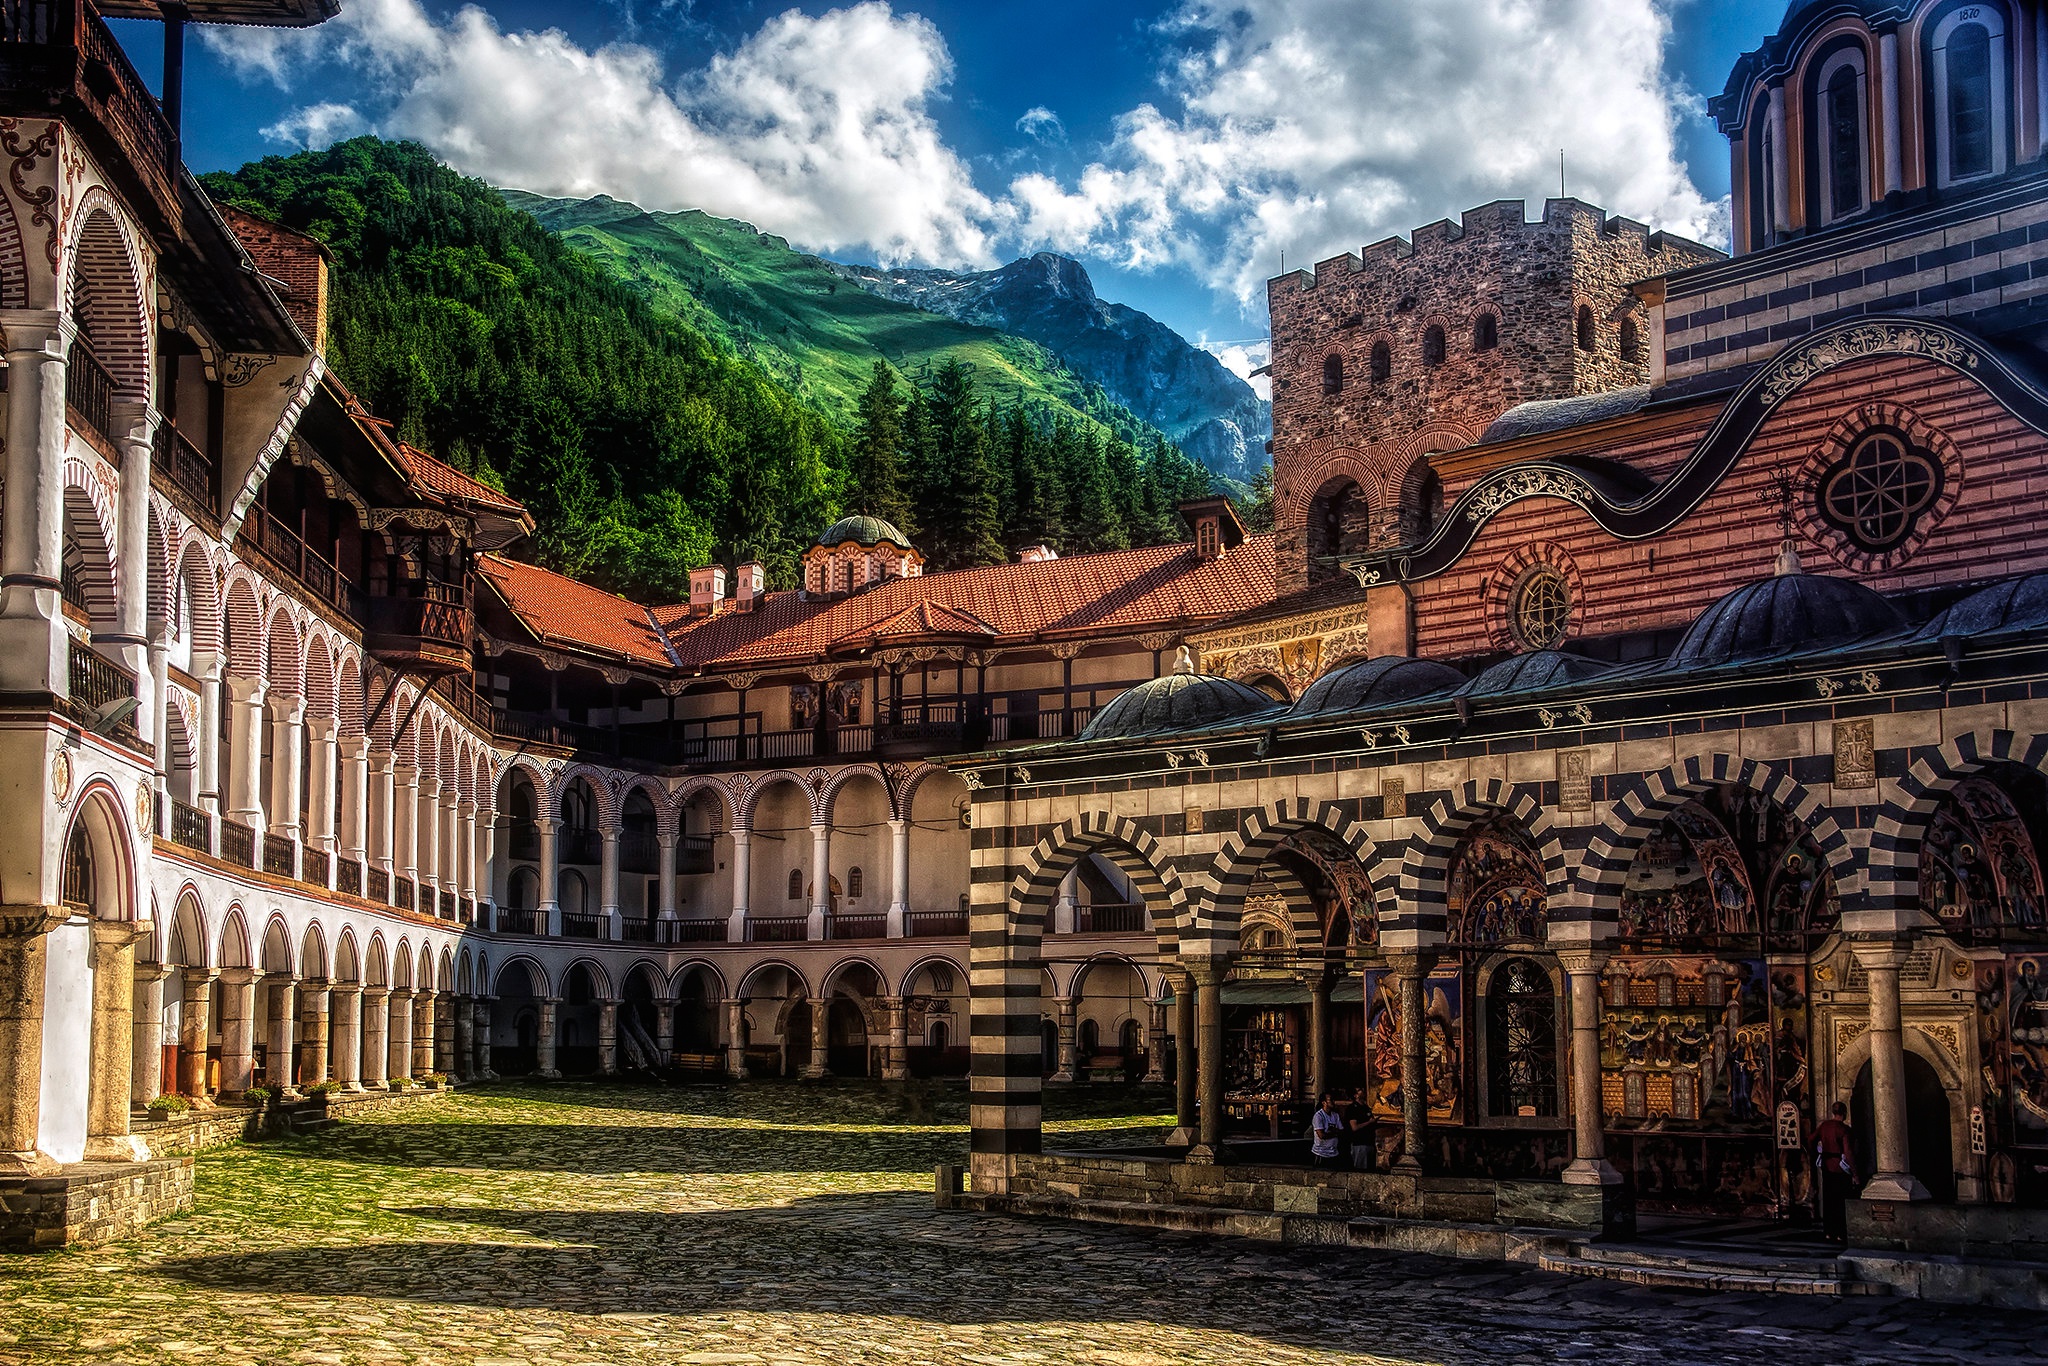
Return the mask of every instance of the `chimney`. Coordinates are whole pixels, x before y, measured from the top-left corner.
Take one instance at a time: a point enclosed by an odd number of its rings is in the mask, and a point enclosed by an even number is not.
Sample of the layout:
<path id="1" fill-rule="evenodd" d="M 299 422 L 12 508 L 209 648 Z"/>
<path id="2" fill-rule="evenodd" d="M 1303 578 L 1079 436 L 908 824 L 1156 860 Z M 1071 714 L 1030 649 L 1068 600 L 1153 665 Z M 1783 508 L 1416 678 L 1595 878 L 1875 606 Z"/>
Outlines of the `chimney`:
<path id="1" fill-rule="evenodd" d="M 1036 563 L 1058 559 L 1057 553 L 1047 544 L 1036 544 L 1025 547 L 1018 552 L 1016 560 L 1020 563 Z"/>
<path id="2" fill-rule="evenodd" d="M 759 561 L 750 561 L 737 566 L 734 590 L 735 605 L 738 610 L 747 611 L 753 610 L 764 593 L 765 569 Z"/>
<path id="3" fill-rule="evenodd" d="M 715 613 L 725 598 L 726 572 L 723 565 L 714 564 L 691 571 L 690 611 L 692 615 L 707 615 Z"/>

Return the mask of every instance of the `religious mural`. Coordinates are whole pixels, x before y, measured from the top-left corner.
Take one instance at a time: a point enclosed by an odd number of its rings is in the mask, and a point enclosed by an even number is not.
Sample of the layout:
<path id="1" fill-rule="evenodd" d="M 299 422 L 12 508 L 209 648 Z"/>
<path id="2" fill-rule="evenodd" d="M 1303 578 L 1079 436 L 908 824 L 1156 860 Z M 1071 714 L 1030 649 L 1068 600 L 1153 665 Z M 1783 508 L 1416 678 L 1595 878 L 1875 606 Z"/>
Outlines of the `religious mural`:
<path id="1" fill-rule="evenodd" d="M 1603 1111 L 1614 1128 L 1654 1129 L 1699 1124 L 1767 1130 L 1778 1098 L 1773 1084 L 1774 1036 L 1763 962 L 1673 957 L 1641 962 L 1615 961 L 1603 981 L 1601 1066 Z"/>
<path id="2" fill-rule="evenodd" d="M 1425 1076 L 1428 1094 L 1428 1118 L 1431 1125 L 1464 1123 L 1463 981 L 1456 969 L 1444 969 L 1424 979 Z M 1367 971 L 1364 990 L 1367 1025 L 1367 1060 L 1368 1096 L 1375 1116 L 1399 1119 L 1402 1112 L 1403 1064 L 1399 1027 L 1401 983 L 1389 970 Z"/>
<path id="3" fill-rule="evenodd" d="M 2010 1009 L 2009 1083 L 2016 1143 L 2028 1146 L 2048 1145 L 2048 953 L 2009 956 L 2007 962 Z"/>
<path id="4" fill-rule="evenodd" d="M 1542 944 L 1545 936 L 1545 880 L 1541 862 L 1529 840 L 1518 828 L 1507 822 L 1490 822 L 1467 837 L 1452 864 L 1445 886 L 1449 942 L 1460 945 L 1485 946 L 1515 942 Z"/>
<path id="5" fill-rule="evenodd" d="M 2044 929 L 2042 882 L 2031 838 L 2022 817 L 2007 794 L 1988 780 L 1970 779 L 1958 784 L 1951 797 L 1936 810 L 1921 848 L 1921 904 L 1951 930 L 2009 927 L 2024 930 Z"/>

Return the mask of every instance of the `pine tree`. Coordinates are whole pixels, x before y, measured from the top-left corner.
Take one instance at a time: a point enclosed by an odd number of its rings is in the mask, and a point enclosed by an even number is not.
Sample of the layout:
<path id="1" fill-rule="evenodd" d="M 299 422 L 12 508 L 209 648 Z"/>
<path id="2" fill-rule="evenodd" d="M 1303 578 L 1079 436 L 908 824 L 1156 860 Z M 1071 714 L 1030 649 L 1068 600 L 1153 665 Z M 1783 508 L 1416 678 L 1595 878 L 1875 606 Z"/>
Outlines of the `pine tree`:
<path id="1" fill-rule="evenodd" d="M 1000 563 L 1007 557 L 1000 538 L 1001 512 L 998 500 L 998 480 L 969 367 L 950 360 L 935 371 L 927 399 L 933 453 L 927 468 L 925 553 L 943 569 Z"/>
<path id="2" fill-rule="evenodd" d="M 904 466 L 905 435 L 903 401 L 893 372 L 887 361 L 879 358 L 874 362 L 871 382 L 859 400 L 857 426 L 848 445 L 849 505 L 891 522 L 908 535 L 914 533 L 914 521 L 908 499 Z"/>

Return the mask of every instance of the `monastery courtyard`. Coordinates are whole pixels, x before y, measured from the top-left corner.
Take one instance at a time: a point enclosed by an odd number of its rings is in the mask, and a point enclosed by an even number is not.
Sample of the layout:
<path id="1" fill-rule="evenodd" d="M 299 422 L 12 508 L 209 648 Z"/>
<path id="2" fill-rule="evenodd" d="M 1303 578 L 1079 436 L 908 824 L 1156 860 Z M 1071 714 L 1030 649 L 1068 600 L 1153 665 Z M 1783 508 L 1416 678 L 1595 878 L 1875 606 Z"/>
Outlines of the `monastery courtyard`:
<path id="1" fill-rule="evenodd" d="M 931 1167 L 965 1154 L 964 1099 L 957 1093 L 895 1098 L 861 1085 L 700 1087 L 502 1084 L 345 1122 L 291 1141 L 235 1147 L 200 1157 L 197 1211 L 105 1248 L 0 1258 L 0 1364 L 189 1361 L 232 1363 L 1013 1362 L 1152 1363 L 1610 1361 L 1980 1361 L 2024 1358 L 2037 1318 L 1878 1297 L 1836 1301 L 1646 1290 L 1495 1265 L 1346 1251 L 1332 1253 L 1079 1225 L 934 1212 Z M 1054 1096 L 1048 1145 L 1123 1143 L 1150 1137 L 1166 1117 L 1094 1101 Z"/>

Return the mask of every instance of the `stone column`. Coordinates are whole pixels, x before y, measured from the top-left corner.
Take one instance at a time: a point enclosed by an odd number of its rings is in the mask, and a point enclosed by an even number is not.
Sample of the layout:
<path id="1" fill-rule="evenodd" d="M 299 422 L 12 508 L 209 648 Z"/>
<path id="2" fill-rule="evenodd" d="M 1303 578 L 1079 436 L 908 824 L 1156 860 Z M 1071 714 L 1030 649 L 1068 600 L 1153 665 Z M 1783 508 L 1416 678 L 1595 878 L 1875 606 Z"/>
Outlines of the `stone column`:
<path id="1" fill-rule="evenodd" d="M 0 910 L 0 1174 L 45 1174 L 56 1170 L 56 1163 L 38 1150 L 48 933 L 69 918 L 65 907 L 17 906 Z M 12 510 L 0 505 L 0 515 L 11 515 Z M 10 435 L 19 426 L 10 418 Z"/>
<path id="2" fill-rule="evenodd" d="M 902 938 L 906 932 L 906 919 L 909 908 L 908 900 L 910 865 L 910 822 L 906 819 L 891 819 L 888 823 L 891 840 L 891 892 L 887 915 L 886 934 L 891 938 Z"/>
<path id="3" fill-rule="evenodd" d="M 1147 1067 L 1142 1079 L 1146 1083 L 1162 1083 L 1165 1079 L 1164 1065 L 1166 1050 L 1167 1026 L 1167 1011 L 1164 1002 L 1148 1002 Z"/>
<path id="4" fill-rule="evenodd" d="M 546 923 L 544 933 L 557 938 L 562 934 L 561 912 L 559 903 L 557 838 L 560 822 L 558 818 L 542 816 L 535 820 L 538 843 L 539 910 L 544 913 Z"/>
<path id="5" fill-rule="evenodd" d="M 829 999 L 812 998 L 809 1003 L 811 1024 L 809 1063 L 802 1068 L 801 1075 L 804 1079 L 820 1079 L 829 1075 Z"/>
<path id="6" fill-rule="evenodd" d="M 182 969 L 179 1044 L 179 1090 L 197 1108 L 211 1108 L 212 1102 L 207 1091 L 207 1054 L 211 1030 L 213 972 L 200 968 Z"/>
<path id="7" fill-rule="evenodd" d="M 434 1073 L 433 1041 L 435 1033 L 436 993 L 418 988 L 414 993 L 409 1033 L 412 1052 L 410 1075 L 416 1080 L 424 1080 Z M 552 1046 L 550 1040 L 548 1056 L 552 1060 Z"/>
<path id="8" fill-rule="evenodd" d="M 672 831 L 658 834 L 658 895 L 657 914 L 661 920 L 674 920 L 677 915 L 676 888 L 676 859 L 678 835 Z"/>
<path id="9" fill-rule="evenodd" d="M 63 483 L 61 474 L 66 442 L 66 358 L 76 325 L 52 309 L 0 309 L 0 333 L 5 339 L 10 401 L 7 407 L 4 455 L 4 487 L 15 492 L 0 504 L 0 690 L 68 694 L 68 639 L 61 604 Z M 35 1125 L 30 1123 L 27 1150 L 34 1149 Z M 28 1091 L 39 1106 L 39 1082 Z M 13 1150 L 11 1136 L 0 1153 Z"/>
<path id="10" fill-rule="evenodd" d="M 1558 950 L 1557 958 L 1569 979 L 1571 1040 L 1570 1067 L 1570 1092 L 1574 1124 L 1574 1159 L 1560 1176 L 1564 1183 L 1579 1185 L 1619 1185 L 1623 1178 L 1604 1156 L 1604 1121 L 1600 1083 L 1600 973 L 1608 955 L 1602 950 Z"/>
<path id="11" fill-rule="evenodd" d="M 412 1033 L 414 993 L 408 989 L 394 989 L 390 994 L 387 1006 L 387 1031 L 388 1039 L 387 1078 L 411 1079 L 413 1075 L 413 1040 Z"/>
<path id="12" fill-rule="evenodd" d="M 164 982 L 169 970 L 158 964 L 136 964 L 132 1032 L 133 1072 L 130 1094 L 130 1104 L 140 1109 L 165 1090 L 162 1074 L 162 1054 Z"/>
<path id="13" fill-rule="evenodd" d="M 665 998 L 655 1001 L 656 1017 L 655 1043 L 660 1056 L 661 1065 L 667 1065 L 669 1057 L 674 1051 L 674 1026 L 676 1003 L 675 999 Z"/>
<path id="14" fill-rule="evenodd" d="M 1196 989 L 1200 1038 L 1198 1061 L 1198 1108 L 1199 1144 L 1188 1153 L 1188 1162 L 1214 1164 L 1223 1157 L 1224 1113 L 1223 1032 L 1221 989 L 1224 972 L 1222 963 L 1199 962 L 1190 968 Z"/>
<path id="15" fill-rule="evenodd" d="M 1427 1139 L 1428 1099 L 1424 1005 L 1427 980 L 1434 958 L 1425 954 L 1405 953 L 1392 955 L 1393 975 L 1400 985 L 1400 1011 L 1399 1024 L 1402 1048 L 1403 1153 L 1394 1166 L 1395 1171 L 1419 1175 Z"/>
<path id="16" fill-rule="evenodd" d="M 1897 31 L 1895 27 L 1881 33 L 1879 54 L 1881 135 L 1884 151 L 1884 193 L 1889 196 L 1903 189 L 1903 129 L 1900 114 L 1899 61 Z"/>
<path id="17" fill-rule="evenodd" d="M 747 922 L 750 911 L 750 882 L 751 830 L 737 827 L 730 832 L 733 845 L 732 872 L 732 905 L 727 928 L 727 942 L 745 942 Z"/>
<path id="18" fill-rule="evenodd" d="M 1168 1141 L 1175 1146 L 1193 1147 L 1198 1140 L 1197 1131 L 1198 1031 L 1196 990 L 1192 977 L 1184 972 L 1173 974 L 1173 1030 L 1176 1043 L 1176 1132 Z"/>
<path id="19" fill-rule="evenodd" d="M 1061 879 L 1058 895 L 1054 903 L 1052 919 L 1049 931 L 1056 934 L 1070 934 L 1075 932 L 1077 913 L 1078 891 L 1078 867 L 1068 869 Z"/>
<path id="20" fill-rule="evenodd" d="M 293 995 L 296 980 L 288 976 L 272 975 L 268 1012 L 269 1087 L 280 1100 L 298 1095 L 294 1065 L 296 1019 Z"/>
<path id="21" fill-rule="evenodd" d="M 389 990 L 371 986 L 361 993 L 361 1041 L 360 1064 L 361 1080 L 366 1090 L 387 1090 Z"/>
<path id="22" fill-rule="evenodd" d="M 556 1066 L 556 1019 L 559 998 L 540 998 L 538 1005 L 538 1021 L 536 1041 L 536 1075 L 545 1079 L 556 1079 L 561 1075 Z"/>
<path id="23" fill-rule="evenodd" d="M 330 987 L 331 1006 L 332 1076 L 344 1093 L 361 1092 L 362 1038 L 362 995 L 360 986 L 351 982 Z"/>
<path id="24" fill-rule="evenodd" d="M 193 673 L 200 683 L 195 742 L 196 750 L 195 803 L 209 815 L 217 817 L 221 812 L 219 763 L 222 737 L 220 732 L 222 663 L 220 655 L 213 652 L 196 652 L 192 658 Z M 219 822 L 211 820 L 212 844 L 208 852 L 219 856 Z"/>
<path id="25" fill-rule="evenodd" d="M 1310 998 L 1308 1056 L 1308 1090 L 1310 1098 L 1318 1103 L 1329 1087 L 1330 1021 L 1329 1015 L 1331 984 L 1328 973 L 1317 971 L 1310 979 Z"/>
<path id="26" fill-rule="evenodd" d="M 410 800 L 405 803 L 405 814 L 410 818 L 409 875 L 414 879 L 416 888 L 416 909 L 426 910 L 426 892 L 429 887 L 438 885 L 438 847 L 439 843 L 438 798 L 440 783 L 434 778 L 416 775 L 407 790 Z"/>
<path id="27" fill-rule="evenodd" d="M 907 1054 L 908 1043 L 907 1020 L 908 1011 L 904 997 L 883 997 L 881 1003 L 885 1012 L 888 1028 L 888 1042 L 883 1065 L 883 1080 L 902 1081 L 908 1079 Z"/>
<path id="28" fill-rule="evenodd" d="M 337 845 L 336 834 L 337 817 L 336 802 L 337 723 L 330 717 L 314 717 L 305 722 L 308 740 L 307 791 L 308 828 L 304 837 L 307 844 L 330 854 L 330 868 Z"/>
<path id="29" fill-rule="evenodd" d="M 271 715 L 272 775 L 271 795 L 268 817 L 269 828 L 296 841 L 301 840 L 302 775 L 300 765 L 305 708 L 304 697 L 294 693 L 272 691 L 266 697 Z"/>
<path id="30" fill-rule="evenodd" d="M 494 908 L 502 904 L 504 895 L 502 862 L 497 856 L 499 834 L 498 829 L 499 815 L 492 806 L 479 805 L 477 831 L 478 838 L 477 897 L 480 902 L 488 901 Z"/>
<path id="31" fill-rule="evenodd" d="M 95 644 L 114 653 L 136 679 L 134 695 L 140 705 L 133 721 L 140 737 L 154 739 L 160 699 L 154 689 L 148 640 L 149 561 L 146 555 L 123 553 L 116 558 L 115 631 L 94 633 Z M 123 550 L 148 545 L 152 450 L 158 411 L 136 396 L 116 400 L 111 406 L 111 436 L 121 455 L 115 544 Z"/>
<path id="32" fill-rule="evenodd" d="M 300 1080 L 303 1088 L 330 1079 L 329 1056 L 330 998 L 328 985 L 324 980 L 302 979 L 299 988 L 301 1055 Z"/>
<path id="33" fill-rule="evenodd" d="M 597 1047 L 599 1076 L 617 1076 L 617 1049 L 618 1003 L 614 1000 L 607 999 L 599 1002 Z"/>
<path id="34" fill-rule="evenodd" d="M 471 996 L 456 995 L 452 1010 L 452 1040 L 449 1075 L 465 1080 L 474 1080 L 474 1002 Z"/>
<path id="35" fill-rule="evenodd" d="M 417 824 L 419 793 L 419 774 L 416 768 L 394 766 L 392 773 L 392 874 L 394 879 L 413 879 L 417 891 L 418 858 L 417 841 Z"/>
<path id="36" fill-rule="evenodd" d="M 366 855 L 367 863 L 380 869 L 389 877 L 395 877 L 396 799 L 394 757 L 389 751 L 371 751 L 366 757 L 367 791 Z"/>
<path id="37" fill-rule="evenodd" d="M 167 833 L 170 828 L 170 778 L 173 755 L 169 740 L 168 700 L 169 628 L 161 619 L 152 619 L 149 626 L 148 664 L 149 668 L 147 687 L 151 697 L 152 729 L 147 733 L 156 749 L 156 771 L 153 777 L 153 799 L 149 833 Z"/>
<path id="38" fill-rule="evenodd" d="M 255 1007 L 255 986 L 257 974 L 245 966 L 221 969 L 218 990 L 221 1038 L 220 1094 L 223 1099 L 239 1099 L 253 1084 L 253 1048 L 256 1030 Z"/>
<path id="39" fill-rule="evenodd" d="M 473 1058 L 471 1072 L 474 1079 L 485 1081 L 494 1080 L 498 1077 L 491 1065 L 491 1048 L 493 1017 L 493 998 L 479 993 L 472 1000 L 472 1038 Z"/>
<path id="40" fill-rule="evenodd" d="M 1772 154 L 1766 170 L 1770 177 L 1774 207 L 1772 226 L 1777 234 L 1784 234 L 1790 230 L 1791 186 L 1789 174 L 1790 152 L 1786 137 L 1786 100 L 1782 82 L 1770 86 L 1768 102 L 1768 122 Z"/>
<path id="41" fill-rule="evenodd" d="M 455 816 L 457 885 L 457 896 L 478 905 L 487 899 L 484 894 L 485 886 L 479 883 L 480 859 L 478 855 L 478 806 L 474 801 L 463 799 L 457 803 Z"/>
<path id="42" fill-rule="evenodd" d="M 1077 1002 L 1070 996 L 1056 997 L 1056 1014 L 1055 1021 L 1057 1038 L 1055 1070 L 1049 1079 L 1054 1082 L 1069 1083 L 1076 1079 L 1075 1047 L 1076 1043 Z"/>
<path id="43" fill-rule="evenodd" d="M 600 911 L 607 923 L 606 935 L 615 942 L 622 938 L 621 913 L 619 901 L 619 848 L 621 832 L 617 827 L 607 827 L 601 830 L 600 865 Z"/>
<path id="44" fill-rule="evenodd" d="M 435 1070 L 447 1076 L 452 1083 L 460 1078 L 455 1062 L 455 1020 L 462 1012 L 462 996 L 444 992 L 444 1007 L 436 1011 L 433 1045 Z"/>
<path id="45" fill-rule="evenodd" d="M 830 885 L 829 858 L 831 829 L 828 823 L 815 823 L 810 826 L 811 840 L 811 874 L 813 891 L 805 937 L 814 941 L 826 938 L 826 925 L 830 907 Z"/>
<path id="46" fill-rule="evenodd" d="M 1880 1201 L 1913 1201 L 1930 1199 L 1930 1194 L 1911 1171 L 1905 1089 L 1905 1069 L 1898 973 L 1909 957 L 1910 946 L 1902 942 L 1853 942 L 1853 951 L 1868 973 L 1870 1058 L 1876 1172 L 1862 1191 L 1862 1199 Z"/>
<path id="47" fill-rule="evenodd" d="M 744 1055 L 745 1040 L 744 1001 L 740 999 L 731 999 L 726 1002 L 727 1010 L 726 1067 L 728 1076 L 735 1080 L 743 1080 L 746 1075 Z"/>
<path id="48" fill-rule="evenodd" d="M 134 1083 L 135 943 L 152 929 L 148 922 L 93 920 L 91 927 L 92 984 L 86 1145 L 84 1155 L 87 1161 L 141 1161 L 151 1157 L 146 1142 L 129 1132 L 130 1098 Z"/>
<path id="49" fill-rule="evenodd" d="M 367 859 L 368 825 L 366 804 L 368 781 L 368 740 L 366 736 L 357 735 L 341 738 L 338 743 L 341 782 L 337 820 L 339 836 L 339 857 L 360 863 Z"/>
<path id="50" fill-rule="evenodd" d="M 231 737 L 228 794 L 230 818 L 250 827 L 260 837 L 265 830 L 261 786 L 262 731 L 266 685 L 262 679 L 229 674 L 226 679 Z"/>

